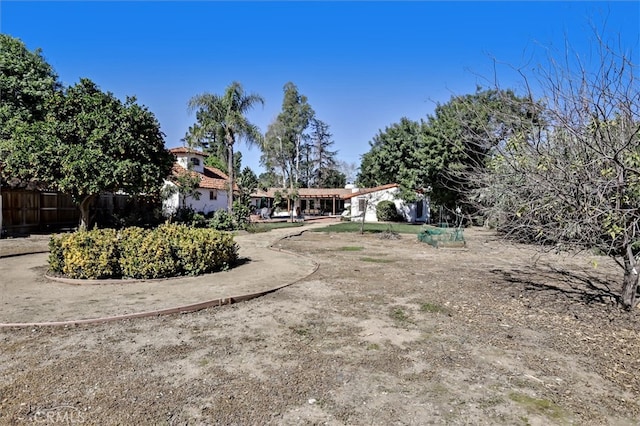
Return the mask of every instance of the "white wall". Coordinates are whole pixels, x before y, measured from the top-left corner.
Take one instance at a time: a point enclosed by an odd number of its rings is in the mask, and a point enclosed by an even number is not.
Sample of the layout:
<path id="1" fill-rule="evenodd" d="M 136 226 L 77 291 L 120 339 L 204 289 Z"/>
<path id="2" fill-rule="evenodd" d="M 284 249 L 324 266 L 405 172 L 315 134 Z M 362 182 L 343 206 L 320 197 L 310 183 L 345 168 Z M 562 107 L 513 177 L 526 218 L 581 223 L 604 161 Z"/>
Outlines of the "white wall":
<path id="1" fill-rule="evenodd" d="M 393 201 L 399 213 L 404 217 L 405 221 L 410 223 L 419 222 L 428 222 L 429 216 L 429 203 L 428 197 L 417 202 L 423 203 L 422 215 L 417 217 L 417 203 L 405 203 L 403 200 L 395 198 L 400 189 L 396 187 L 388 189 L 351 198 L 351 221 L 362 221 L 362 213 L 359 209 L 360 199 L 368 199 L 368 203 L 365 218 L 365 222 L 378 222 L 376 210 L 377 204 L 382 201 Z"/>
<path id="2" fill-rule="evenodd" d="M 181 202 L 182 197 L 177 192 L 175 193 L 167 199 L 163 201 L 163 213 L 166 215 L 172 215 L 180 207 L 191 207 L 194 211 L 206 214 L 221 209 L 227 210 L 227 192 L 223 190 L 217 190 L 217 200 L 210 200 L 209 189 L 201 188 L 197 191 L 201 194 L 198 200 L 192 197 L 186 197 L 184 204 L 183 206 Z M 165 185 L 176 187 L 174 183 L 165 180 Z"/>
<path id="3" fill-rule="evenodd" d="M 398 191 L 398 188 L 394 187 L 380 191 L 366 194 L 351 198 L 351 221 L 362 221 L 362 211 L 360 211 L 360 200 L 368 200 L 365 218 L 365 222 L 377 222 L 376 206 L 380 201 L 384 201 L 386 200 L 395 202 L 395 195 Z"/>
<path id="4" fill-rule="evenodd" d="M 190 207 L 197 212 L 205 214 L 221 209 L 227 210 L 227 192 L 223 190 L 217 190 L 217 198 L 214 200 L 210 200 L 209 189 L 202 189 L 197 190 L 200 194 L 199 201 L 191 197 L 187 197 L 185 201 L 186 207 Z"/>
<path id="5" fill-rule="evenodd" d="M 422 222 L 429 223 L 429 198 L 423 198 L 414 203 L 407 203 L 402 200 L 394 200 L 396 207 L 405 220 L 410 223 Z M 418 205 L 420 202 L 422 205 L 422 214 L 418 217 Z"/>
<path id="6" fill-rule="evenodd" d="M 169 216 L 174 213 L 178 209 L 179 205 L 179 194 L 175 191 L 171 196 L 166 199 L 162 200 L 162 210 L 164 216 Z M 164 187 L 170 187 L 173 189 L 177 188 L 175 184 L 169 181 L 165 180 L 164 183 Z"/>
<path id="7" fill-rule="evenodd" d="M 204 173 L 204 157 L 202 156 L 191 154 L 190 155 L 180 154 L 177 158 L 177 163 L 185 169 L 189 169 L 190 166 L 193 171 L 200 173 Z M 193 165 L 190 160 L 192 158 L 197 158 L 199 161 L 199 165 Z"/>

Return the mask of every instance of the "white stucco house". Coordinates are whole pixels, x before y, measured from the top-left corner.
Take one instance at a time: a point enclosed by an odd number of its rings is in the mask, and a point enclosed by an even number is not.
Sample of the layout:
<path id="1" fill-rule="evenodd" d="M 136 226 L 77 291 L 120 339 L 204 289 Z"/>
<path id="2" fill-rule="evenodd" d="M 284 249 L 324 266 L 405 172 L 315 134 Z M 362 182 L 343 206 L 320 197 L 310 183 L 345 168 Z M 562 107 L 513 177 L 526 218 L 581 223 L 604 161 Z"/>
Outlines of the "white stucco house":
<path id="1" fill-rule="evenodd" d="M 365 222 L 377 222 L 376 208 L 379 202 L 385 200 L 393 201 L 399 214 L 409 223 L 429 223 L 429 197 L 421 193 L 417 193 L 418 202 L 408 203 L 398 197 L 400 185 L 393 183 L 372 188 L 358 188 L 352 185 L 348 185 L 344 188 L 298 188 L 296 199 L 284 201 L 282 206 L 283 212 L 282 217 L 290 216 L 291 209 L 298 211 L 305 216 L 339 215 L 350 217 L 352 221 L 361 221 L 366 204 Z M 258 190 L 251 195 L 253 205 L 257 208 L 264 207 L 275 210 L 276 193 L 287 194 L 287 188 L 270 188 L 266 190 Z"/>
<path id="2" fill-rule="evenodd" d="M 343 196 L 345 203 L 345 210 L 352 221 L 358 221 L 362 220 L 363 213 L 365 222 L 377 222 L 376 208 L 379 202 L 387 200 L 393 201 L 399 214 L 403 216 L 406 222 L 412 223 L 429 222 L 429 199 L 425 194 L 417 193 L 418 201 L 411 203 L 406 202 L 398 197 L 399 189 L 399 185 L 394 183 L 371 188 L 361 188 L 351 187 L 352 191 L 350 194 Z"/>
<path id="3" fill-rule="evenodd" d="M 204 214 L 208 214 L 220 209 L 227 210 L 228 192 L 228 175 L 215 167 L 205 166 L 204 162 L 208 154 L 192 149 L 184 147 L 170 149 L 169 151 L 176 156 L 176 162 L 173 167 L 171 179 L 165 181 L 165 186 L 172 186 L 174 190 L 172 195 L 163 201 L 163 212 L 167 215 L 174 213 L 179 207 L 187 207 Z M 199 186 L 197 190 L 199 197 L 185 196 L 180 191 L 175 178 L 185 173 L 189 173 L 200 178 Z"/>

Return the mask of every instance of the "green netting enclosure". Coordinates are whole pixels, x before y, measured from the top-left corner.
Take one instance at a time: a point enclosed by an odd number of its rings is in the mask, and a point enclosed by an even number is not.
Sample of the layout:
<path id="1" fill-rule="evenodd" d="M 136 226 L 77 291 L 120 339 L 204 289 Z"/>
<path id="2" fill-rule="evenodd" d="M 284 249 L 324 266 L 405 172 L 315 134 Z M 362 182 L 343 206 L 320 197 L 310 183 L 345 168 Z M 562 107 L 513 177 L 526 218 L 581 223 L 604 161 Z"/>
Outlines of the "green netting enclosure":
<path id="1" fill-rule="evenodd" d="M 425 226 L 423 230 L 418 235 L 418 240 L 431 245 L 436 248 L 445 247 L 465 247 L 466 243 L 464 239 L 463 230 L 461 227 L 453 228 L 441 228 L 430 226 Z"/>

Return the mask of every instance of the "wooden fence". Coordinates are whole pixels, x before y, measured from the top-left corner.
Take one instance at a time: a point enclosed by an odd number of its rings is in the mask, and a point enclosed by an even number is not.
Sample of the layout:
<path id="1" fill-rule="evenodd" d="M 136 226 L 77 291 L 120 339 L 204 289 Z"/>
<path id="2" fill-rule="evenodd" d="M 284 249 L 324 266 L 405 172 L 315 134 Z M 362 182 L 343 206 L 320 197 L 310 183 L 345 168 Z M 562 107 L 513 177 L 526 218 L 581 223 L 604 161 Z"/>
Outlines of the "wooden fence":
<path id="1" fill-rule="evenodd" d="M 3 235 L 21 235 L 42 232 L 53 232 L 77 227 L 79 222 L 79 210 L 70 195 L 57 192 L 46 192 L 1 188 L 1 208 L 0 224 Z M 113 225 L 113 217 L 126 215 L 135 209 L 149 211 L 156 207 L 153 203 L 143 199 L 134 201 L 130 196 L 119 194 L 103 194 L 96 200 L 94 214 L 99 225 Z"/>
<path id="2" fill-rule="evenodd" d="M 69 195 L 55 192 L 45 192 L 10 189 L 2 189 L 2 232 L 10 235 L 52 231 L 59 230 L 64 228 L 77 226 L 79 219 L 78 209 Z"/>

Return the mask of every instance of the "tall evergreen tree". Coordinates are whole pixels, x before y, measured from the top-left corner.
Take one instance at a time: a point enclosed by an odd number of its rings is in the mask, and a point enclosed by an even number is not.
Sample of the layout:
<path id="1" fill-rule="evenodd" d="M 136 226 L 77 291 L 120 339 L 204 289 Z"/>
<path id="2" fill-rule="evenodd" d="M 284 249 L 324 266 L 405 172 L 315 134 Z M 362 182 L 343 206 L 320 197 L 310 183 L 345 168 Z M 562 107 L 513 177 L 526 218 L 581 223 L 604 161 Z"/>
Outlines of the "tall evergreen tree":
<path id="1" fill-rule="evenodd" d="M 289 185 L 291 192 L 299 185 L 303 152 L 306 139 L 305 131 L 314 115 L 314 111 L 309 104 L 306 96 L 300 94 L 297 87 L 289 81 L 284 87 L 284 96 L 282 106 L 282 110 L 274 121 L 269 126 L 263 147 L 262 163 L 267 167 L 279 171 L 284 179 Z"/>
<path id="2" fill-rule="evenodd" d="M 310 123 L 311 131 L 310 135 L 311 157 L 311 165 L 313 173 L 312 185 L 318 187 L 323 187 L 327 186 L 327 178 L 330 172 L 336 168 L 336 156 L 337 152 L 329 149 L 335 143 L 332 139 L 332 135 L 329 131 L 329 125 L 315 117 Z"/>

